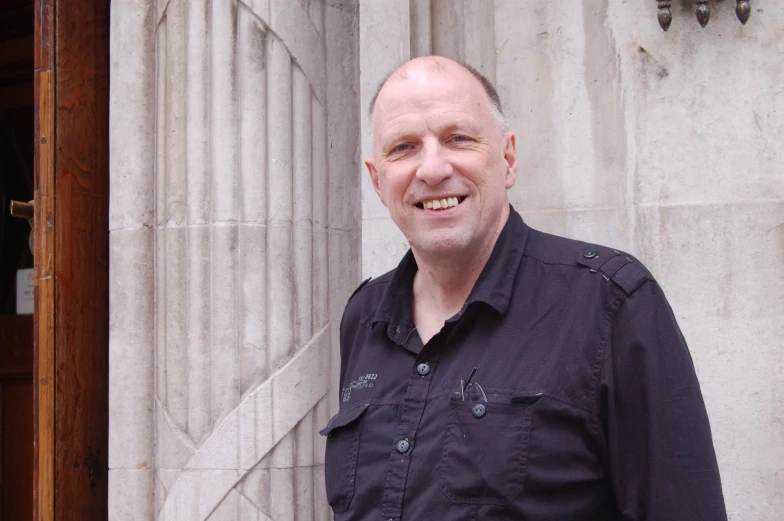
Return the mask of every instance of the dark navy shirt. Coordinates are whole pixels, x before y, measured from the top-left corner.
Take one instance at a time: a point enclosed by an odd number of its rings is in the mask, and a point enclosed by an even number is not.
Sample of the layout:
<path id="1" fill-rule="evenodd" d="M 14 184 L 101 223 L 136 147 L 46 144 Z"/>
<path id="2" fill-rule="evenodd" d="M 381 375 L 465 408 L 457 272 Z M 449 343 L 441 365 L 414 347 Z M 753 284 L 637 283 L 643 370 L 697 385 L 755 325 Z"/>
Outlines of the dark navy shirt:
<path id="1" fill-rule="evenodd" d="M 727 520 L 708 419 L 690 354 L 660 287 L 641 263 L 624 253 L 531 230 L 513 209 L 489 260 L 462 309 L 424 346 L 412 318 L 412 285 L 417 266 L 410 250 L 396 269 L 363 285 L 349 301 L 341 325 L 340 411 L 321 433 L 328 436 L 325 467 L 327 494 L 337 520 L 581 520 L 714 521 Z"/>

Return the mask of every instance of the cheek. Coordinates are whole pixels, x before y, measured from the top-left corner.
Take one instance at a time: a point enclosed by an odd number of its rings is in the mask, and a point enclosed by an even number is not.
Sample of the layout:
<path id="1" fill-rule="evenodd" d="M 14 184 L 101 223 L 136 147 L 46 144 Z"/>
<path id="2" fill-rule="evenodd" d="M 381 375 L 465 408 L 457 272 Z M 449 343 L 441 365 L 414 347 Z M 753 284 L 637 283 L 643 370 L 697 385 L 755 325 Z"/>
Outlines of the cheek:
<path id="1" fill-rule="evenodd" d="M 410 185 L 409 181 L 409 177 L 400 172 L 391 171 L 387 173 L 384 190 L 390 198 L 397 199 L 401 198 L 408 192 L 412 192 L 409 189 Z"/>

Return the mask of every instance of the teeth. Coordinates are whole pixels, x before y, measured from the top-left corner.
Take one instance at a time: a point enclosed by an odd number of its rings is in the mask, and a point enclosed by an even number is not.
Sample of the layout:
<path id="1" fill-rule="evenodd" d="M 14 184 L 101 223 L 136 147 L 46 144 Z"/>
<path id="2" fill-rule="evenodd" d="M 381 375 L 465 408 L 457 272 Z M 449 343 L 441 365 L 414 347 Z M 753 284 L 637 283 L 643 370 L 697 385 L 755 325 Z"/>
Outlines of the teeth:
<path id="1" fill-rule="evenodd" d="M 422 205 L 425 209 L 445 209 L 451 207 L 457 206 L 459 203 L 458 197 L 450 197 L 441 199 L 436 199 L 429 201 L 423 202 Z"/>

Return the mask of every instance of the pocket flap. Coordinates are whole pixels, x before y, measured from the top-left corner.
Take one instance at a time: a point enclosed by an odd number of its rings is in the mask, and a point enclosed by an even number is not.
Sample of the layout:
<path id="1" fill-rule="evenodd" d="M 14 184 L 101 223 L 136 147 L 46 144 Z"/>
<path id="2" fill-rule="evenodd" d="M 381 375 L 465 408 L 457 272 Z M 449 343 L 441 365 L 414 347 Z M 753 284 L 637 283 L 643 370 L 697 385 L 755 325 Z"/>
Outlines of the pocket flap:
<path id="1" fill-rule="evenodd" d="M 517 404 L 532 405 L 539 401 L 543 395 L 541 392 L 534 395 L 516 396 L 511 398 L 510 403 Z"/>
<path id="2" fill-rule="evenodd" d="M 369 404 L 363 404 L 339 411 L 336 415 L 332 417 L 325 428 L 319 431 L 319 434 L 323 436 L 327 436 L 335 430 L 346 426 L 360 418 L 368 408 Z"/>

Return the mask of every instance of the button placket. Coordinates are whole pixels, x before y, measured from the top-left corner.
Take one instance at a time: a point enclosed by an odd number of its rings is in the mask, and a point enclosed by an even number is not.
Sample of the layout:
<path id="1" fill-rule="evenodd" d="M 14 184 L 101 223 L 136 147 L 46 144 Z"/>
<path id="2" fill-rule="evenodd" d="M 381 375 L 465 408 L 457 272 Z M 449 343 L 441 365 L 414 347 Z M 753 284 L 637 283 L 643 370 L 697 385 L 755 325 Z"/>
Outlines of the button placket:
<path id="1" fill-rule="evenodd" d="M 385 519 L 400 519 L 408 472 L 410 467 L 413 449 L 428 397 L 433 377 L 424 377 L 431 375 L 433 368 L 438 362 L 439 354 L 436 350 L 430 360 L 420 362 L 415 365 L 415 370 L 410 373 L 403 409 L 401 410 L 400 421 L 396 434 L 396 441 L 390 454 L 382 501 L 382 513 Z"/>

